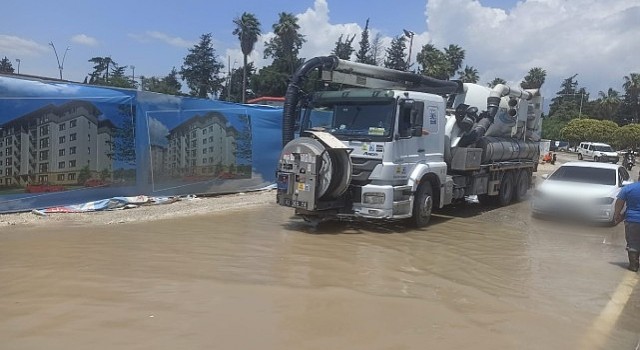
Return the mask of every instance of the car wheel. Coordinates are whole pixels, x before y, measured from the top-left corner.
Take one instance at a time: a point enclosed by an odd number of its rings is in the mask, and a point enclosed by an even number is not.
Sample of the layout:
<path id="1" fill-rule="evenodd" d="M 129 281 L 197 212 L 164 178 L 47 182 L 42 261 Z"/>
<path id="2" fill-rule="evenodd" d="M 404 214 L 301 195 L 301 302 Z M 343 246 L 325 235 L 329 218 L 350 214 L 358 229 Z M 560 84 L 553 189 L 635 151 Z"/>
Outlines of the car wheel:
<path id="1" fill-rule="evenodd" d="M 583 157 L 581 153 L 578 153 L 578 160 L 583 160 Z"/>
<path id="2" fill-rule="evenodd" d="M 595 156 L 594 156 L 593 160 L 595 161 L 593 162 L 599 162 L 599 157 Z"/>
<path id="3" fill-rule="evenodd" d="M 525 198 L 530 184 L 529 179 L 529 175 L 527 170 L 522 169 L 518 173 L 516 181 L 514 195 L 513 194 L 515 202 L 521 201 Z"/>
<path id="4" fill-rule="evenodd" d="M 505 206 L 511 203 L 514 193 L 515 186 L 514 185 L 514 177 L 512 172 L 506 172 L 503 176 L 500 185 L 500 191 L 497 197 L 497 204 L 500 206 Z"/>

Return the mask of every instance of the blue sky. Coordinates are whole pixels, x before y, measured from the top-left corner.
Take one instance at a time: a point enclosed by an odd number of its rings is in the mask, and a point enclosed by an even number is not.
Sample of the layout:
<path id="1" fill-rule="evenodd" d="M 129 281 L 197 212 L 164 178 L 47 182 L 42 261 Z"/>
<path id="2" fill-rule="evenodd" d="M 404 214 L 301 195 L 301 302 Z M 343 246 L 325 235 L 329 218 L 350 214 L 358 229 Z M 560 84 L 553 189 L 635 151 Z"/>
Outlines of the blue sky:
<path id="1" fill-rule="evenodd" d="M 530 67 L 540 66 L 549 72 L 544 89 L 547 96 L 558 90 L 562 79 L 577 73 L 579 82 L 595 96 L 598 91 L 613 87 L 620 90 L 623 76 L 640 70 L 640 40 L 636 39 L 640 31 L 640 0 L 532 0 L 520 1 L 504 0 L 413 0 L 391 1 L 351 0 L 251 0 L 231 2 L 211 1 L 137 1 L 5 0 L 0 15 L 0 57 L 8 56 L 16 69 L 20 58 L 20 73 L 51 76 L 58 76 L 57 64 L 49 42 L 54 42 L 60 55 L 70 46 L 64 65 L 64 78 L 81 82 L 93 67 L 87 60 L 95 56 L 110 56 L 121 65 L 135 66 L 135 76 L 166 75 L 173 66 L 179 68 L 189 47 L 196 43 L 201 34 L 211 32 L 218 55 L 226 63 L 228 57 L 240 64 L 241 57 L 237 40 L 232 34 L 234 18 L 245 11 L 254 12 L 262 23 L 263 41 L 271 36 L 271 27 L 282 10 L 297 15 L 307 40 L 301 53 L 303 57 L 328 54 L 340 34 L 359 34 L 367 17 L 371 19 L 371 31 L 382 34 L 384 44 L 407 28 L 415 32 L 413 55 L 427 42 L 442 47 L 452 43 L 462 46 L 468 53 L 464 63 L 478 68 L 483 84 L 498 76 L 514 84 L 520 81 Z M 262 58 L 263 45 L 260 41 L 252 58 L 259 67 L 269 63 Z"/>

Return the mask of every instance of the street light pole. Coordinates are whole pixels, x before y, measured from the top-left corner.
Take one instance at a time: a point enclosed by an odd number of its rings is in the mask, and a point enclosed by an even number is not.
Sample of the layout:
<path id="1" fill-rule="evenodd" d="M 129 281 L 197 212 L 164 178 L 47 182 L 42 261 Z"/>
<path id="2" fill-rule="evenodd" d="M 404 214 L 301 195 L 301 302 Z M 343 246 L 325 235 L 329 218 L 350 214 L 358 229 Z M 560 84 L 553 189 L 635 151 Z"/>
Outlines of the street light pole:
<path id="1" fill-rule="evenodd" d="M 59 57 L 57 53 L 57 51 L 53 42 L 50 42 L 49 45 L 53 48 L 55 56 L 57 61 L 60 74 L 60 80 L 64 79 L 63 78 L 63 74 L 64 64 L 66 57 L 67 52 L 70 50 L 70 47 L 67 47 L 64 53 L 63 57 L 62 62 L 60 62 Z"/>
<path id="2" fill-rule="evenodd" d="M 411 31 L 404 29 L 403 28 L 404 35 L 410 39 L 409 52 L 407 60 L 407 70 L 409 70 L 411 57 L 412 52 L 412 48 L 413 40 L 415 33 Z"/>
<path id="3" fill-rule="evenodd" d="M 135 88 L 135 66 L 133 65 L 131 65 L 132 73 L 132 81 L 134 85 Z"/>
<path id="4" fill-rule="evenodd" d="M 21 59 L 18 58 L 14 60 L 17 62 L 17 74 L 20 74 L 20 67 Z"/>

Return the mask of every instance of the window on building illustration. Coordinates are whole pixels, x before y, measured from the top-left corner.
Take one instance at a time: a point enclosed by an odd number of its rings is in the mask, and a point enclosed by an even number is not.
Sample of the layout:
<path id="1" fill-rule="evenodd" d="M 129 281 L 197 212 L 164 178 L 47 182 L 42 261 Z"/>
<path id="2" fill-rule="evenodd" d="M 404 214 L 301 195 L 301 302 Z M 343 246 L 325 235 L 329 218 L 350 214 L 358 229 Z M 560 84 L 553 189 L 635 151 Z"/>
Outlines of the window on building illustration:
<path id="1" fill-rule="evenodd" d="M 12 179 L 6 179 L 6 185 L 11 185 L 12 183 Z"/>
<path id="2" fill-rule="evenodd" d="M 40 136 L 44 136 L 49 134 L 49 127 L 48 125 L 44 125 L 40 127 Z"/>
<path id="3" fill-rule="evenodd" d="M 193 140 L 191 144 L 191 147 L 196 147 L 196 140 Z"/>
<path id="4" fill-rule="evenodd" d="M 62 131 L 66 129 L 66 123 L 62 123 L 58 125 L 59 127 L 59 131 Z"/>
<path id="5" fill-rule="evenodd" d="M 59 156 L 65 156 L 65 149 L 59 149 Z"/>
<path id="6" fill-rule="evenodd" d="M 205 144 L 207 143 L 207 139 L 206 138 L 202 140 L 204 145 Z"/>
<path id="7" fill-rule="evenodd" d="M 196 155 L 196 151 L 194 150 L 192 150 L 191 155 L 191 157 L 195 157 Z"/>
<path id="8" fill-rule="evenodd" d="M 70 154 L 76 154 L 76 147 L 74 146 L 69 148 L 70 152 Z"/>
<path id="9" fill-rule="evenodd" d="M 4 184 L 3 183 L 3 179 L 0 179 L 0 185 Z"/>
<path id="10" fill-rule="evenodd" d="M 91 154 L 91 148 L 89 147 L 86 149 L 88 150 L 88 154 Z"/>
<path id="11" fill-rule="evenodd" d="M 76 127 L 77 124 L 77 120 L 73 119 L 75 120 L 71 120 L 69 124 L 70 124 L 70 128 Z"/>
<path id="12" fill-rule="evenodd" d="M 12 169 L 11 168 L 7 168 L 6 170 L 5 168 L 5 175 L 7 176 L 11 176 L 12 172 Z"/>
<path id="13" fill-rule="evenodd" d="M 59 144 L 61 144 L 65 143 L 66 139 L 66 136 L 60 136 L 59 139 Z"/>
<path id="14" fill-rule="evenodd" d="M 69 168 L 73 168 L 76 167 L 76 160 L 70 160 L 69 163 Z"/>
<path id="15" fill-rule="evenodd" d="M 48 160 L 49 156 L 49 151 L 45 150 L 46 151 L 40 151 L 39 154 L 39 158 L 37 158 L 41 161 L 46 160 Z"/>
<path id="16" fill-rule="evenodd" d="M 48 175 L 40 175 L 38 179 L 40 183 L 47 183 L 48 181 Z"/>
<path id="17" fill-rule="evenodd" d="M 12 147 L 7 147 L 6 150 L 6 154 L 9 155 L 12 153 Z"/>
<path id="18" fill-rule="evenodd" d="M 68 136 L 70 136 L 69 140 L 70 138 L 70 141 L 75 141 L 77 138 L 77 133 L 73 133 Z"/>
<path id="19" fill-rule="evenodd" d="M 40 140 L 39 143 L 40 148 L 44 148 L 49 147 L 49 138 L 44 138 Z"/>
<path id="20" fill-rule="evenodd" d="M 213 151 L 214 147 L 212 146 L 210 147 L 209 148 L 209 152 L 213 153 Z"/>
<path id="21" fill-rule="evenodd" d="M 207 131 L 207 129 L 206 128 L 202 130 L 202 135 L 206 135 Z"/>
<path id="22" fill-rule="evenodd" d="M 207 163 L 207 158 L 203 158 L 202 163 L 205 164 Z"/>
<path id="23" fill-rule="evenodd" d="M 91 134 L 88 134 L 88 139 L 87 137 L 88 141 L 91 141 Z"/>
<path id="24" fill-rule="evenodd" d="M 40 163 L 38 168 L 40 173 L 48 172 L 48 163 Z"/>
<path id="25" fill-rule="evenodd" d="M 66 162 L 62 161 L 58 163 L 58 168 L 61 169 L 65 168 L 65 163 Z"/>
<path id="26" fill-rule="evenodd" d="M 76 178 L 76 174 L 74 173 L 69 173 L 67 177 L 69 181 L 70 180 L 75 180 Z"/>
<path id="27" fill-rule="evenodd" d="M 201 153 L 206 154 L 207 152 L 207 148 L 205 148 L 201 151 L 204 151 Z"/>
<path id="28" fill-rule="evenodd" d="M 210 136 L 209 138 L 209 142 L 213 142 L 213 136 Z"/>
<path id="29" fill-rule="evenodd" d="M 58 174 L 57 176 L 57 180 L 60 181 L 64 181 L 65 179 L 65 175 L 63 174 Z"/>

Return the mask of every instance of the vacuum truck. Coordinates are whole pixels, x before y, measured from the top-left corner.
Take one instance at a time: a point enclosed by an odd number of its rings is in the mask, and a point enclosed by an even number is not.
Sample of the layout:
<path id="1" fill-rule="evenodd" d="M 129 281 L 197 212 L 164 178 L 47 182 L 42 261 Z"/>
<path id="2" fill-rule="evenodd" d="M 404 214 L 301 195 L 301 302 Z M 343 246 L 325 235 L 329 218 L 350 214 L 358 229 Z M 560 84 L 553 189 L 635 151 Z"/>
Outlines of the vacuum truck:
<path id="1" fill-rule="evenodd" d="M 332 56 L 309 59 L 293 75 L 286 92 L 283 115 L 283 145 L 277 171 L 277 204 L 295 209 L 295 214 L 312 223 L 345 217 L 375 220 L 405 220 L 417 227 L 427 226 L 433 210 L 475 196 L 483 205 L 504 206 L 523 199 L 531 185 L 538 164 L 542 100 L 539 90 L 526 90 L 501 84 L 492 88 L 456 81 L 440 80 L 417 74 L 342 60 Z M 319 78 L 324 88 L 312 93 L 302 90 L 310 76 Z"/>

